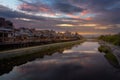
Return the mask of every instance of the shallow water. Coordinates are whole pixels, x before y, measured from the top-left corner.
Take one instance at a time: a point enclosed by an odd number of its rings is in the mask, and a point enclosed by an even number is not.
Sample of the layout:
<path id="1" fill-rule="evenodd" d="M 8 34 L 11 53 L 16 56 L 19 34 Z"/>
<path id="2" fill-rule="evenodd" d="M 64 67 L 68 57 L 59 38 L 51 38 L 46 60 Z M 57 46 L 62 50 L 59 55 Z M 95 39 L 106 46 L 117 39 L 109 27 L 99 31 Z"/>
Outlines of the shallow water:
<path id="1" fill-rule="evenodd" d="M 118 68 L 117 68 L 111 64 L 110 63 L 111 60 L 109 60 L 105 57 L 105 53 L 100 53 L 98 50 L 99 45 L 98 42 L 85 42 L 79 45 L 75 46 L 74 46 L 70 49 L 65 50 L 62 52 L 57 52 L 50 56 L 44 56 L 44 58 L 38 58 L 33 61 L 28 62 L 19 66 L 15 66 L 9 73 L 4 74 L 0 76 L 0 80 L 120 80 L 120 69 Z"/>

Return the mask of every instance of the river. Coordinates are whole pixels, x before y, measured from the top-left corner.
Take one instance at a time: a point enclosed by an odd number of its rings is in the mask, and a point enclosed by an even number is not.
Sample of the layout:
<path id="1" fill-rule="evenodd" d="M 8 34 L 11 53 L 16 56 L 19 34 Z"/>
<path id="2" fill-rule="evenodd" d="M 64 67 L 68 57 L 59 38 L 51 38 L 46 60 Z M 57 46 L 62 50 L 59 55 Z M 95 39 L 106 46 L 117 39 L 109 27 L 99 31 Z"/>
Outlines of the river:
<path id="1" fill-rule="evenodd" d="M 14 66 L 12 70 L 8 73 L 5 73 L 0 76 L 0 80 L 120 80 L 120 68 L 117 67 L 117 68 L 111 64 L 110 63 L 111 60 L 109 60 L 105 57 L 105 53 L 101 53 L 98 51 L 98 47 L 101 45 L 97 42 L 93 41 L 87 41 L 83 43 L 72 47 L 73 48 L 66 49 L 62 51 L 56 52 L 51 55 L 45 55 L 44 58 L 36 58 L 35 60 L 26 62 L 25 64 L 22 64 L 18 66 Z"/>

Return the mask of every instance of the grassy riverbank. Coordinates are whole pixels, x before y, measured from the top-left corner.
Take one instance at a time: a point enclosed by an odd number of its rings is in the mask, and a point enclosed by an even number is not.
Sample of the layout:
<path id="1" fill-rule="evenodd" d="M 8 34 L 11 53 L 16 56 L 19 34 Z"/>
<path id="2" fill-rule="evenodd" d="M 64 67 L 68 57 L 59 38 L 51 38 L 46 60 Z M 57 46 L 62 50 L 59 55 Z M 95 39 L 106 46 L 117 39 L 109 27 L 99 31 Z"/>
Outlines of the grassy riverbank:
<path id="1" fill-rule="evenodd" d="M 107 46 L 105 46 L 101 45 L 98 49 L 100 52 L 109 53 L 111 53 L 111 49 Z"/>
<path id="2" fill-rule="evenodd" d="M 111 43 L 115 45 L 120 46 L 120 34 L 115 34 L 117 35 L 103 35 L 98 38 L 99 40 L 103 40 L 103 41 Z"/>
<path id="3" fill-rule="evenodd" d="M 58 52 L 62 53 L 63 51 L 67 49 L 71 49 L 72 47 L 81 43 L 85 41 L 84 40 L 81 40 L 77 41 L 73 41 L 67 42 L 57 43 L 45 45 L 33 47 L 19 49 L 7 51 L 1 52 L 0 51 L 0 55 L 2 55 L 4 56 L 1 56 L 0 61 L 0 72 L 1 70 L 0 75 L 1 75 L 5 73 L 7 73 L 12 70 L 12 69 L 14 66 L 18 66 L 25 63 L 29 61 L 32 61 L 36 59 L 37 58 L 43 58 L 45 54 L 46 55 L 51 55 L 56 52 Z"/>
<path id="4" fill-rule="evenodd" d="M 36 53 L 45 52 L 56 49 L 59 49 L 63 47 L 69 46 L 83 42 L 85 40 L 80 40 L 78 41 L 74 41 L 66 42 L 56 43 L 45 45 L 38 46 L 25 48 L 17 49 L 13 50 L 5 51 L 0 52 L 0 59 L 8 58 L 13 57 L 19 56 L 27 54 L 31 54 Z"/>
<path id="5" fill-rule="evenodd" d="M 105 53 L 105 55 L 104 56 L 111 65 L 116 68 L 120 68 L 119 63 L 116 57 L 113 53 L 110 47 L 109 46 L 101 45 L 98 49 L 101 53 Z"/>
<path id="6" fill-rule="evenodd" d="M 29 47 L 37 46 L 49 44 L 58 43 L 72 41 L 76 41 L 76 38 L 75 40 L 71 39 L 68 39 L 64 40 L 43 40 L 39 42 L 40 41 L 36 42 L 32 41 L 34 42 L 17 42 L 13 43 L 15 42 L 11 43 L 13 42 L 7 43 L 0 43 L 0 51 L 12 50 L 17 49 Z M 78 40 L 78 39 L 77 38 L 77 40 Z"/>

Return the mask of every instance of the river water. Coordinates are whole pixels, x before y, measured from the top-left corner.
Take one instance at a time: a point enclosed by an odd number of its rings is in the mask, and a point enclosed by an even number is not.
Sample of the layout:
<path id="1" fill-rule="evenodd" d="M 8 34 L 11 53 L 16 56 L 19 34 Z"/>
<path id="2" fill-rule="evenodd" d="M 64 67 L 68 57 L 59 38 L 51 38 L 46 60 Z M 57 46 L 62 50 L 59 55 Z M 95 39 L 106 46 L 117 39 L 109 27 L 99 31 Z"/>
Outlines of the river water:
<path id="1" fill-rule="evenodd" d="M 30 61 L 24 64 L 18 66 L 14 66 L 14 68 L 8 73 L 3 74 L 0 76 L 0 80 L 120 80 L 120 69 L 117 67 L 116 67 L 113 65 L 114 63 L 111 64 L 111 60 L 109 60 L 105 57 L 105 53 L 100 53 L 98 50 L 99 45 L 98 42 L 91 42 L 87 41 L 79 45 L 74 46 L 70 49 L 65 50 L 61 52 L 56 52 L 50 56 L 47 55 L 42 58 L 38 58 L 33 61 Z"/>

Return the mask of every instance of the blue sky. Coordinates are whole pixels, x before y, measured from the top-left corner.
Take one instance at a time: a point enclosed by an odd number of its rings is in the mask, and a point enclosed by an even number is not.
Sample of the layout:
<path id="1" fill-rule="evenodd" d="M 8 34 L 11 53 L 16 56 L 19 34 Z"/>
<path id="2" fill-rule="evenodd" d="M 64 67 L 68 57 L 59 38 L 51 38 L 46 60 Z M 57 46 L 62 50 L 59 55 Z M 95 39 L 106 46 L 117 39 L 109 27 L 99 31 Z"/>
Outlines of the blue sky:
<path id="1" fill-rule="evenodd" d="M 16 8 L 19 2 L 16 0 L 0 0 L 0 5 L 3 5 L 13 9 L 18 9 Z"/>

